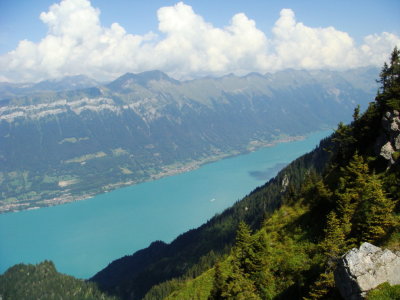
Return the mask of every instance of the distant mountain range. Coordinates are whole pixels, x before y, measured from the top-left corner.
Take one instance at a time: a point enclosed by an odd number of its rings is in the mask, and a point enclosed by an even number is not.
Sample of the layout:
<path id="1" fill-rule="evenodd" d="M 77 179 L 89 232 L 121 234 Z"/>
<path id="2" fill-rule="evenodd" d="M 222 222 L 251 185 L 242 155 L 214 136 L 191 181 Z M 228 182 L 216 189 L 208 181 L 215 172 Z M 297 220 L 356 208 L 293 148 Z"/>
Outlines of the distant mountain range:
<path id="1" fill-rule="evenodd" d="M 344 72 L 324 71 L 302 71 L 290 70 L 264 75 L 252 73 L 242 77 L 230 75 L 219 78 L 205 78 L 188 81 L 178 81 L 159 71 L 153 71 L 136 74 L 128 73 L 107 84 L 102 84 L 83 76 L 70 77 L 55 81 L 46 81 L 35 84 L 0 84 L 0 209 L 6 211 L 51 205 L 85 197 L 126 184 L 130 184 L 194 168 L 201 163 L 248 151 L 280 139 L 302 135 L 324 128 L 333 127 L 340 121 L 348 121 L 356 105 L 361 104 L 363 108 L 376 93 L 377 87 L 375 81 L 377 68 L 364 68 Z"/>
<path id="2" fill-rule="evenodd" d="M 72 90 L 86 88 L 96 86 L 100 84 L 99 82 L 84 75 L 79 75 L 75 76 L 68 76 L 63 78 L 51 80 L 47 80 L 36 83 L 14 83 L 0 82 L 0 99 L 2 99 L 41 93 L 54 92 Z"/>

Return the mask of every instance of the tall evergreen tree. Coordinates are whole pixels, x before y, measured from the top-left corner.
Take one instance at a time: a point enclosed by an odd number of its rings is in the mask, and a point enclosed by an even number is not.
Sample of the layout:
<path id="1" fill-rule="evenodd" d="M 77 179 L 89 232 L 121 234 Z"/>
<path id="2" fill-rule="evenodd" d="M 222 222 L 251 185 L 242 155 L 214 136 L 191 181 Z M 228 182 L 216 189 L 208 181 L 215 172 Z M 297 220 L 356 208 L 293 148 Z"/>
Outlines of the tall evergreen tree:
<path id="1" fill-rule="evenodd" d="M 324 272 L 320 274 L 316 281 L 311 285 L 309 295 L 309 299 L 321 299 L 325 297 L 332 289 L 335 285 L 334 279 L 333 272 L 336 266 L 336 262 L 338 258 L 344 251 L 346 247 L 345 234 L 344 236 L 343 228 L 340 223 L 340 221 L 334 211 L 331 211 L 327 217 L 327 225 L 324 231 L 325 232 L 325 236 L 323 240 L 320 244 L 320 247 L 325 258 Z"/>
<path id="2" fill-rule="evenodd" d="M 321 244 L 322 251 L 327 259 L 329 266 L 342 254 L 345 247 L 345 237 L 342 226 L 341 227 L 340 221 L 337 217 L 336 213 L 333 211 L 328 214 L 327 219 L 327 226 L 325 230 L 325 237 Z"/>
<path id="3" fill-rule="evenodd" d="M 343 124 L 345 123 L 340 122 L 335 132 L 332 140 L 335 142 L 337 150 L 337 162 L 346 162 L 351 158 L 354 153 L 355 149 L 356 139 L 353 132 L 353 127 Z"/>
<path id="4" fill-rule="evenodd" d="M 383 238 L 394 225 L 394 219 L 393 212 L 396 202 L 386 197 L 386 196 L 381 182 L 375 174 L 370 174 L 368 165 L 361 156 L 356 153 L 353 158 L 346 167 L 342 170 L 343 175 L 340 179 L 340 183 L 338 191 L 336 192 L 339 217 L 343 225 L 344 234 L 349 242 L 352 238 L 358 242 L 366 241 L 373 242 Z"/>
<path id="5" fill-rule="evenodd" d="M 235 263 L 232 264 L 232 270 L 226 279 L 222 295 L 222 299 L 237 300 L 261 300 L 260 296 L 257 293 L 257 291 L 253 281 L 249 278 L 248 274 L 244 273 L 242 269 Z"/>
<path id="6" fill-rule="evenodd" d="M 363 191 L 360 205 L 356 219 L 357 230 L 359 233 L 358 235 L 361 241 L 375 242 L 384 237 L 393 226 L 395 223 L 393 212 L 395 206 L 395 202 L 386 196 L 383 189 L 382 184 L 375 174 L 373 174 L 368 176 L 364 191 Z"/>
<path id="7" fill-rule="evenodd" d="M 224 280 L 222 275 L 220 263 L 218 262 L 215 264 L 214 271 L 213 286 L 209 296 L 207 300 L 221 300 L 225 299 L 222 295 L 224 291 Z"/>
<path id="8" fill-rule="evenodd" d="M 391 54 L 390 61 L 389 65 L 385 63 L 381 71 L 380 75 L 380 79 L 377 81 L 381 83 L 380 90 L 376 98 L 378 104 L 383 112 L 389 109 L 400 109 L 400 52 L 396 46 Z"/>
<path id="9" fill-rule="evenodd" d="M 252 239 L 250 227 L 242 221 L 239 224 L 236 237 L 236 242 L 235 247 L 233 253 L 234 259 L 237 263 L 239 268 L 243 270 L 245 273 L 250 274 L 254 272 L 256 268 L 255 263 L 255 255 L 254 250 L 252 246 L 253 241 Z"/>
<path id="10" fill-rule="evenodd" d="M 368 165 L 364 161 L 363 157 L 356 153 L 353 158 L 346 167 L 341 170 L 343 175 L 339 179 L 339 186 L 336 192 L 337 202 L 337 208 L 345 236 L 347 236 L 351 233 L 353 225 L 353 218 L 360 199 L 360 194 L 362 193 L 366 183 L 366 177 L 369 171 Z"/>

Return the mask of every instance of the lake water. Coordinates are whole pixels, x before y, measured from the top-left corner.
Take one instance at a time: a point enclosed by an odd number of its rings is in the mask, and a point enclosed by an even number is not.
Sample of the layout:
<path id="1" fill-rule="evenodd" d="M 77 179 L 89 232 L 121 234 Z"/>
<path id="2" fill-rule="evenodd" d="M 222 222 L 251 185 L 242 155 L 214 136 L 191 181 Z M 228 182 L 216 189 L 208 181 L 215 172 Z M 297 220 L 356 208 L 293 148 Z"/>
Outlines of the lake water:
<path id="1" fill-rule="evenodd" d="M 89 278 L 113 260 L 145 247 L 155 240 L 171 241 L 180 234 L 190 229 L 197 227 L 238 200 L 275 175 L 286 164 L 315 147 L 320 139 L 328 135 L 329 130 L 309 135 L 305 140 L 279 144 L 273 147 L 264 148 L 251 153 L 230 158 L 205 165 L 193 171 L 112 191 L 87 200 L 47 208 L 0 215 L 0 274 L 13 265 L 19 263 L 37 263 L 47 259 L 55 263 L 58 271 L 81 278 Z"/>

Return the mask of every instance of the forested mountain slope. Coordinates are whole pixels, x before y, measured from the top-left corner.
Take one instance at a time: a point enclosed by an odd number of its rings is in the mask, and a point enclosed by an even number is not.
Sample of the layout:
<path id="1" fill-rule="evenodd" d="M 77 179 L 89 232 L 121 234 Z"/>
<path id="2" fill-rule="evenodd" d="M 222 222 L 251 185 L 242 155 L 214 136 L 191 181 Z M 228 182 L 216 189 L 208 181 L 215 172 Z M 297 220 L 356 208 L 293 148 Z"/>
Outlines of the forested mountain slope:
<path id="1" fill-rule="evenodd" d="M 32 299 L 51 300 L 55 299 L 62 300 L 117 300 L 117 298 L 111 297 L 99 291 L 95 284 L 86 282 L 57 272 L 53 263 L 48 261 L 35 265 L 27 265 L 21 264 L 13 266 L 2 275 L 0 275 L 0 299 L 7 300 L 34 300 Z"/>
<path id="2" fill-rule="evenodd" d="M 263 75 L 253 73 L 243 77 L 231 75 L 219 78 L 207 78 L 179 82 L 158 71 L 154 71 L 137 74 L 126 74 L 108 84 L 68 91 L 68 82 L 60 84 L 59 90 L 51 91 L 48 82 L 35 85 L 47 89 L 45 93 L 31 93 L 24 96 L 4 98 L 0 100 L 0 181 L 0 210 L 7 211 L 55 204 L 79 199 L 118 187 L 172 174 L 193 168 L 205 162 L 244 152 L 290 136 L 302 135 L 322 128 L 333 127 L 341 120 L 349 120 L 353 107 L 357 104 L 366 105 L 376 91 L 374 69 L 362 69 L 344 72 L 322 71 L 300 71 L 290 70 Z"/>
<path id="3" fill-rule="evenodd" d="M 381 88 L 376 99 L 362 116 L 356 108 L 353 122 L 349 125 L 340 124 L 337 130 L 331 139 L 332 144 L 324 150 L 330 153 L 330 158 L 323 172 L 314 172 L 311 168 L 298 189 L 290 189 L 282 198 L 281 206 L 271 216 L 266 218 L 259 229 L 253 235 L 251 228 L 243 222 L 239 224 L 235 242 L 228 255 L 223 258 L 210 270 L 191 280 L 172 281 L 156 287 L 147 295 L 146 299 L 157 299 L 157 292 L 166 291 L 161 298 L 174 299 L 341 299 L 335 285 L 334 274 L 338 258 L 348 250 L 366 241 L 395 250 L 400 250 L 400 86 L 400 53 L 396 47 L 391 56 L 390 66 L 385 64 L 380 74 Z M 371 294 L 371 299 L 400 299 L 400 286 L 392 287 L 386 285 Z"/>
<path id="4" fill-rule="evenodd" d="M 98 283 L 102 289 L 126 299 L 140 299 L 147 293 L 144 299 L 204 299 L 300 299 L 339 298 L 332 278 L 336 259 L 348 249 L 366 241 L 396 249 L 400 249 L 399 223 L 400 168 L 399 117 L 400 102 L 399 89 L 399 52 L 395 49 L 389 66 L 385 66 L 380 74 L 381 88 L 375 102 L 371 102 L 365 113 L 361 115 L 358 107 L 354 110 L 353 121 L 350 125 L 339 124 L 337 131 L 314 151 L 298 159 L 280 172 L 278 176 L 199 228 L 183 234 L 169 245 L 159 242 L 130 256 L 119 259 L 97 274 L 92 280 Z M 218 260 L 213 270 L 208 268 Z"/>

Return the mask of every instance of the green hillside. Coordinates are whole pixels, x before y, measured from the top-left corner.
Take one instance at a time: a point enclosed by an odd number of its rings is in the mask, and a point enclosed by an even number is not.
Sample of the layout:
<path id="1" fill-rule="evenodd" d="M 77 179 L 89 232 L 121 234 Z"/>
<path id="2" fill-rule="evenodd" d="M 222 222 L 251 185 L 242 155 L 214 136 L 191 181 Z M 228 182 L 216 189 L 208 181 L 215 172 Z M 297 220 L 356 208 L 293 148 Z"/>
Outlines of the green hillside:
<path id="1" fill-rule="evenodd" d="M 183 281 L 165 298 L 170 300 L 175 299 L 341 299 L 336 289 L 333 274 L 337 259 L 348 250 L 359 245 L 363 242 L 370 242 L 389 249 L 400 250 L 400 153 L 398 149 L 392 153 L 392 157 L 384 159 L 381 151 L 380 156 L 376 155 L 377 148 L 398 141 L 400 129 L 396 127 L 400 106 L 400 69 L 399 52 L 396 48 L 392 53 L 390 65 L 385 64 L 380 75 L 381 88 L 375 102 L 371 103 L 367 111 L 360 116 L 358 108 L 355 110 L 353 123 L 349 125 L 340 124 L 332 139 L 332 146 L 324 150 L 332 154 L 323 174 L 319 174 L 310 170 L 299 189 L 291 189 L 286 192 L 279 209 L 264 221 L 260 229 L 252 233 L 250 227 L 243 222 L 239 223 L 235 244 L 228 256 L 224 258 L 211 269 L 195 278 Z M 396 299 L 400 296 L 398 287 L 384 285 L 369 295 L 371 299 Z M 394 120 L 388 128 L 384 123 L 389 117 Z M 163 289 L 161 285 L 154 289 Z"/>

